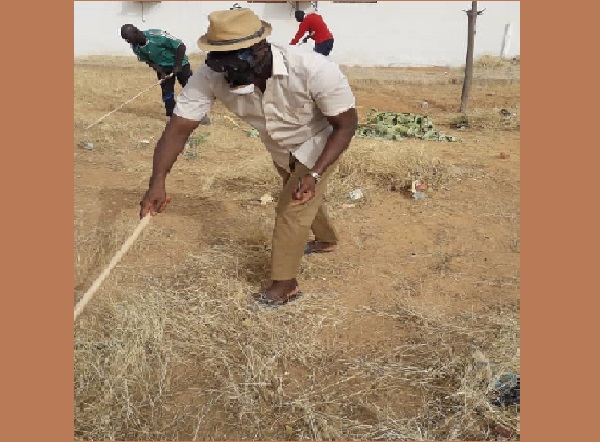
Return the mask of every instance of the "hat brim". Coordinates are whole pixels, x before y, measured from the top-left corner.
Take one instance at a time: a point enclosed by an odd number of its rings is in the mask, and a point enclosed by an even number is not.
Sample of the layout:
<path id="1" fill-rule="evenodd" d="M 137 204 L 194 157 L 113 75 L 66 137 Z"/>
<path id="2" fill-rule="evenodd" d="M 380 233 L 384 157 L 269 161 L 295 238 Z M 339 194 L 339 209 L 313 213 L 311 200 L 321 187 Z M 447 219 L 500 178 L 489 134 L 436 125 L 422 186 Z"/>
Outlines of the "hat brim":
<path id="1" fill-rule="evenodd" d="M 216 45 L 209 43 L 206 37 L 206 34 L 201 36 L 197 41 L 198 47 L 204 51 L 208 52 L 215 51 L 230 51 L 234 50 L 247 48 L 263 40 L 271 34 L 272 28 L 271 24 L 267 22 L 261 20 L 262 25 L 265 29 L 264 33 L 259 37 L 239 42 L 226 45 Z"/>

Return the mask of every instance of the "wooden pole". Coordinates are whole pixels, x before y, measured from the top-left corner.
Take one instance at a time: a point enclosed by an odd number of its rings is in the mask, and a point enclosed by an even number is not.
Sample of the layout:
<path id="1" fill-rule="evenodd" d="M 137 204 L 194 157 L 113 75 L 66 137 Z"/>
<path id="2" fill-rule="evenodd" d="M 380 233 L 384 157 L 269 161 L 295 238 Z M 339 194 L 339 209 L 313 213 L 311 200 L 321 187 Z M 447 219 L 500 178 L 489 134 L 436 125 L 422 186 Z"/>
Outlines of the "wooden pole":
<path id="1" fill-rule="evenodd" d="M 466 11 L 468 18 L 468 32 L 467 51 L 466 58 L 465 73 L 461 97 L 460 112 L 466 112 L 472 80 L 473 66 L 474 39 L 476 31 L 476 17 L 484 11 L 477 11 L 477 1 L 472 1 L 472 10 Z"/>

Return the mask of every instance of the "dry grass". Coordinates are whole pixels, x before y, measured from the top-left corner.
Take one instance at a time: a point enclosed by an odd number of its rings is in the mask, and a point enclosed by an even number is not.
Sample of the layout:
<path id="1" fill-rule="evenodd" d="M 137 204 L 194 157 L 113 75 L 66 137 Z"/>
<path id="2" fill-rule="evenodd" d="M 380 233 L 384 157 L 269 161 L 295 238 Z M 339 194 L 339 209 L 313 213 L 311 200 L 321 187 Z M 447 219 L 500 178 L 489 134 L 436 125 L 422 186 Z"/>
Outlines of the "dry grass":
<path id="1" fill-rule="evenodd" d="M 355 139 L 352 146 L 343 157 L 339 164 L 338 173 L 330 180 L 330 194 L 338 196 L 337 202 L 345 201 L 347 193 L 358 187 L 370 192 L 375 189 L 395 187 L 399 189 L 408 188 L 414 179 L 421 178 L 427 181 L 432 189 L 440 189 L 452 179 L 458 177 L 453 175 L 449 164 L 436 156 L 432 143 L 415 141 L 403 143 L 385 140 L 359 140 Z M 329 201 L 336 202 L 335 197 L 330 197 Z"/>
<path id="2" fill-rule="evenodd" d="M 478 310 L 451 310 L 443 301 L 464 295 L 452 292 L 458 281 L 478 296 L 519 290 L 519 276 L 512 257 L 520 253 L 519 218 L 512 196 L 502 200 L 496 189 L 516 191 L 511 176 L 486 166 L 487 156 L 477 151 L 454 154 L 449 144 L 414 140 L 401 142 L 355 139 L 339 165 L 339 170 L 330 183 L 328 197 L 334 218 L 343 220 L 348 191 L 361 187 L 367 196 L 359 204 L 379 204 L 390 196 L 389 186 L 404 187 L 417 176 L 428 181 L 440 222 L 428 233 L 435 245 L 421 258 L 419 271 L 411 273 L 399 252 L 384 259 L 398 262 L 392 292 L 372 281 L 371 301 L 350 306 L 346 298 L 359 289 L 356 278 L 341 290 L 308 290 L 301 301 L 277 310 L 258 309 L 248 295 L 264 281 L 269 269 L 272 206 L 263 212 L 257 198 L 265 192 L 276 194 L 280 181 L 258 140 L 247 135 L 247 126 L 219 106 L 212 115 L 213 125 L 198 130 L 208 135 L 178 165 L 170 179 L 179 184 L 180 213 L 148 227 L 112 274 L 75 324 L 74 384 L 75 402 L 75 440 L 493 440 L 501 438 L 519 440 L 519 409 L 493 407 L 486 398 L 497 374 L 519 371 L 519 302 L 484 300 Z M 80 297 L 136 226 L 135 207 L 146 184 L 151 149 L 139 145 L 140 138 L 158 137 L 162 128 L 161 105 L 151 92 L 114 118 L 86 133 L 81 128 L 143 88 L 134 78 L 139 75 L 151 82 L 146 71 L 125 57 L 83 59 L 76 64 L 75 107 L 76 139 L 85 137 L 95 143 L 96 151 L 76 155 L 75 244 L 75 301 Z M 496 229 L 506 229 L 498 260 L 481 268 L 481 250 L 471 250 L 451 237 L 458 233 L 442 220 L 472 214 Z M 301 279 L 349 278 L 369 264 L 359 260 L 315 259 L 303 262 Z M 504 133 L 497 105 L 476 107 L 468 114 L 471 124 L 464 134 L 494 137 Z M 460 181 L 486 178 L 494 198 L 469 200 L 459 207 L 443 198 L 446 194 L 455 195 Z M 455 113 L 434 114 L 434 122 L 450 130 Z M 358 324 L 367 324 L 370 332 L 357 338 Z M 119 194 L 127 209 L 112 205 Z M 411 217 L 426 206 L 406 208 Z M 358 213 L 349 222 L 363 222 Z"/>
<path id="3" fill-rule="evenodd" d="M 487 55 L 483 55 L 474 60 L 473 64 L 474 68 L 479 69 L 488 69 L 492 70 L 505 69 L 512 69 L 516 66 L 520 66 L 520 56 L 516 56 L 511 58 L 505 58 L 498 56 Z"/>
<path id="4" fill-rule="evenodd" d="M 492 378 L 471 356 L 476 348 L 497 364 L 492 366 L 495 375 L 508 370 L 519 371 L 519 362 L 514 357 L 519 344 L 518 307 L 502 313 L 447 316 L 405 297 L 401 292 L 390 303 L 361 310 L 361 316 L 386 317 L 401 322 L 410 335 L 401 344 L 368 352 L 342 351 L 334 338 L 322 339 L 324 328 L 333 337 L 346 313 L 333 302 L 324 307 L 315 296 L 284 310 L 267 312 L 257 310 L 247 299 L 246 284 L 230 257 L 249 252 L 238 245 L 215 247 L 212 252 L 189 260 L 163 274 L 141 273 L 133 278 L 144 282 L 142 291 L 127 290 L 127 300 L 109 297 L 92 304 L 76 327 L 76 343 L 103 343 L 110 348 L 75 351 L 76 439 L 92 440 L 258 439 L 331 440 L 488 440 L 498 434 L 498 426 L 516 436 L 519 419 L 514 409 L 500 411 L 485 400 Z M 393 405 L 401 402 L 415 404 L 413 415 L 399 414 Z M 120 291 L 114 281 L 105 290 Z M 337 294 L 320 294 L 335 299 Z"/>

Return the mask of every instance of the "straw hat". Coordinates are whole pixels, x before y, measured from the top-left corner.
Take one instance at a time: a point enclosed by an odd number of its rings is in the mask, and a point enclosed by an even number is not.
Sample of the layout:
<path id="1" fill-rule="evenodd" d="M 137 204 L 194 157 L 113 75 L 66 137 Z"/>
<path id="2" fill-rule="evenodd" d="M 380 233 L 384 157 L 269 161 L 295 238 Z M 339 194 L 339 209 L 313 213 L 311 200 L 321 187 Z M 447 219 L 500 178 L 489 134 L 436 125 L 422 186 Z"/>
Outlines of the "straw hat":
<path id="1" fill-rule="evenodd" d="M 247 48 L 264 39 L 271 34 L 272 28 L 270 24 L 262 20 L 248 8 L 216 11 L 209 15 L 209 26 L 206 34 L 200 37 L 197 42 L 199 48 L 205 51 L 228 51 Z"/>

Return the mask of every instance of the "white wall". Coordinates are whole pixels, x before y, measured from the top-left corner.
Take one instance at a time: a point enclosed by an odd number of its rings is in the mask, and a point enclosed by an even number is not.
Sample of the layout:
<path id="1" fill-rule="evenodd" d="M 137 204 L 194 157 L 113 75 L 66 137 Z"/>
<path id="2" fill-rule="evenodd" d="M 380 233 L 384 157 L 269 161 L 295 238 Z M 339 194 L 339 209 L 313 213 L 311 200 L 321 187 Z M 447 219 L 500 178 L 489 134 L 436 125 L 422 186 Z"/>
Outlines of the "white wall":
<path id="1" fill-rule="evenodd" d="M 440 65 L 461 66 L 465 61 L 467 34 L 467 17 L 464 11 L 470 9 L 471 1 L 381 1 L 377 3 L 352 4 L 320 1 L 317 7 L 334 35 L 335 43 L 330 58 L 339 63 L 350 65 L 374 65 L 407 66 Z M 142 29 L 157 28 L 165 30 L 183 40 L 190 54 L 200 52 L 196 44 L 197 38 L 205 32 L 208 25 L 207 15 L 212 11 L 229 8 L 235 1 L 166 1 L 142 5 L 141 2 L 101 1 L 74 1 L 74 55 L 131 55 L 130 47 L 119 37 L 121 24 L 131 23 Z M 485 54 L 500 55 L 506 24 L 511 23 L 510 47 L 506 54 L 512 56 L 520 54 L 520 1 L 478 1 L 478 9 L 486 11 L 477 18 L 477 31 L 475 41 L 475 57 Z M 274 27 L 269 41 L 286 45 L 296 32 L 298 24 L 294 19 L 292 6 L 285 4 L 251 3 L 240 1 L 241 6 L 250 8 Z M 312 47 L 312 41 L 303 46 L 309 51 Z"/>

